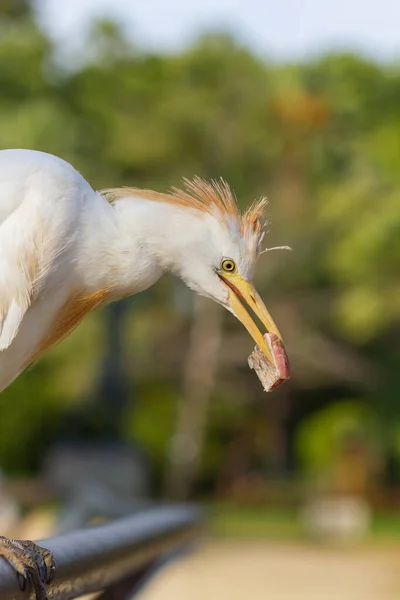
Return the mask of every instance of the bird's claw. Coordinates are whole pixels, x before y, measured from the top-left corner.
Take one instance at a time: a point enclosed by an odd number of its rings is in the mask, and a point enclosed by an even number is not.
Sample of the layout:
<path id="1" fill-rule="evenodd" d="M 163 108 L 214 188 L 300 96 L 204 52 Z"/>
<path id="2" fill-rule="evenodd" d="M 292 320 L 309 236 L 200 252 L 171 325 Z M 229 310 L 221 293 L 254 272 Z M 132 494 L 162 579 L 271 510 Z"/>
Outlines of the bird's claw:
<path id="1" fill-rule="evenodd" d="M 53 577 L 55 569 L 55 562 L 52 553 L 46 549 L 39 546 L 28 540 L 23 541 L 10 539 L 0 536 L 0 556 L 7 560 L 11 566 L 15 569 L 21 589 L 24 591 L 28 580 L 35 593 L 36 600 L 48 600 L 45 585 L 50 582 Z"/>

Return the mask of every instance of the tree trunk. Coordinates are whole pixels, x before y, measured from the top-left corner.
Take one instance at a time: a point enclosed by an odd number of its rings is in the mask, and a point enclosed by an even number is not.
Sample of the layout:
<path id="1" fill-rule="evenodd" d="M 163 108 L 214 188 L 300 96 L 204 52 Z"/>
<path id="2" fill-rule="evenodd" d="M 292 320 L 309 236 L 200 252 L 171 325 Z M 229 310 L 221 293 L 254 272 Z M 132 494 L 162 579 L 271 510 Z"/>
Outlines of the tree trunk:
<path id="1" fill-rule="evenodd" d="M 222 333 L 222 311 L 220 307 L 196 295 L 193 324 L 191 328 L 189 349 L 184 373 L 183 396 L 179 409 L 176 431 L 171 441 L 166 480 L 166 496 L 176 499 L 185 499 L 189 496 L 197 475 L 204 443 L 208 407 L 214 384 Z"/>

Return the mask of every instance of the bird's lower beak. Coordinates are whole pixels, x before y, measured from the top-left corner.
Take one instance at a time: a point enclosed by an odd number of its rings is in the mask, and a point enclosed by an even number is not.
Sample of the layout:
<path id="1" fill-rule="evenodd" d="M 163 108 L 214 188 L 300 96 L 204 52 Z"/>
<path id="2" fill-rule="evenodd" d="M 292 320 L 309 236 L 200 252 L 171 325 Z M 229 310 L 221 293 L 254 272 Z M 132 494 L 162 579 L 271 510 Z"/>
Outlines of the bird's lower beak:
<path id="1" fill-rule="evenodd" d="M 222 281 L 228 286 L 229 290 L 228 304 L 235 315 L 243 324 L 254 340 L 269 360 L 274 364 L 274 360 L 261 332 L 245 307 L 245 303 L 250 308 L 265 328 L 267 332 L 276 334 L 282 342 L 282 337 L 276 325 L 268 311 L 264 303 L 252 283 L 246 280 L 237 274 L 228 275 L 224 273 L 224 275 L 219 274 Z"/>

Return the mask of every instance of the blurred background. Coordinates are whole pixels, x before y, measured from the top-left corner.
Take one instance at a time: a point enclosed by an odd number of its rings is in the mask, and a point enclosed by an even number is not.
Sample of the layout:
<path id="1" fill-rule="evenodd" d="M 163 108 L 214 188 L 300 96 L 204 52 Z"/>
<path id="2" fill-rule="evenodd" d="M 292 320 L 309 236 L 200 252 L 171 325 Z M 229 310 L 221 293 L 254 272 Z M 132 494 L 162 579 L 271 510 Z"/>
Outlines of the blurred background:
<path id="1" fill-rule="evenodd" d="M 260 195 L 269 196 L 267 246 L 291 245 L 293 252 L 267 252 L 260 257 L 256 284 L 284 337 L 292 368 L 292 379 L 274 393 L 266 395 L 246 360 L 254 344 L 239 323 L 210 301 L 198 299 L 178 281 L 166 276 L 152 289 L 91 316 L 65 341 L 0 395 L 1 534 L 40 537 L 81 523 L 105 509 L 117 516 L 152 498 L 202 502 L 208 508 L 213 541 L 193 563 L 174 567 L 173 580 L 147 592 L 149 598 L 219 597 L 214 587 L 218 579 L 231 599 L 240 598 L 240 570 L 254 583 L 253 597 L 296 598 L 313 598 L 308 587 L 317 567 L 326 598 L 397 598 L 400 584 L 391 569 L 400 548 L 400 123 L 400 7 L 387 0 L 374 4 L 285 0 L 278 5 L 259 0 L 200 2 L 122 1 L 0 0 L 0 148 L 33 148 L 53 153 L 71 162 L 95 188 L 128 185 L 165 190 L 185 176 L 224 177 L 234 189 L 243 208 Z M 300 573 L 295 592 L 289 589 L 287 573 Z"/>

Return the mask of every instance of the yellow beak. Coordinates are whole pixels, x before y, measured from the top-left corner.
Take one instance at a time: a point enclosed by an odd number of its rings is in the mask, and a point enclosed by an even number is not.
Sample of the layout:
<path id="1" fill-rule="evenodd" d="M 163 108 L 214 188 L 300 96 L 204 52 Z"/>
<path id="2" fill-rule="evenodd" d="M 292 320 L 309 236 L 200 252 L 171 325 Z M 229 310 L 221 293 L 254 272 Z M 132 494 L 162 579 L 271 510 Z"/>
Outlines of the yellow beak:
<path id="1" fill-rule="evenodd" d="M 218 273 L 220 278 L 229 287 L 229 292 L 228 303 L 237 318 L 241 321 L 256 343 L 267 357 L 274 365 L 274 360 L 261 332 L 252 318 L 244 306 L 243 301 L 252 310 L 269 333 L 275 333 L 282 342 L 282 337 L 276 325 L 261 298 L 252 283 L 246 280 L 236 273 L 232 274 L 226 273 L 222 274 Z"/>

